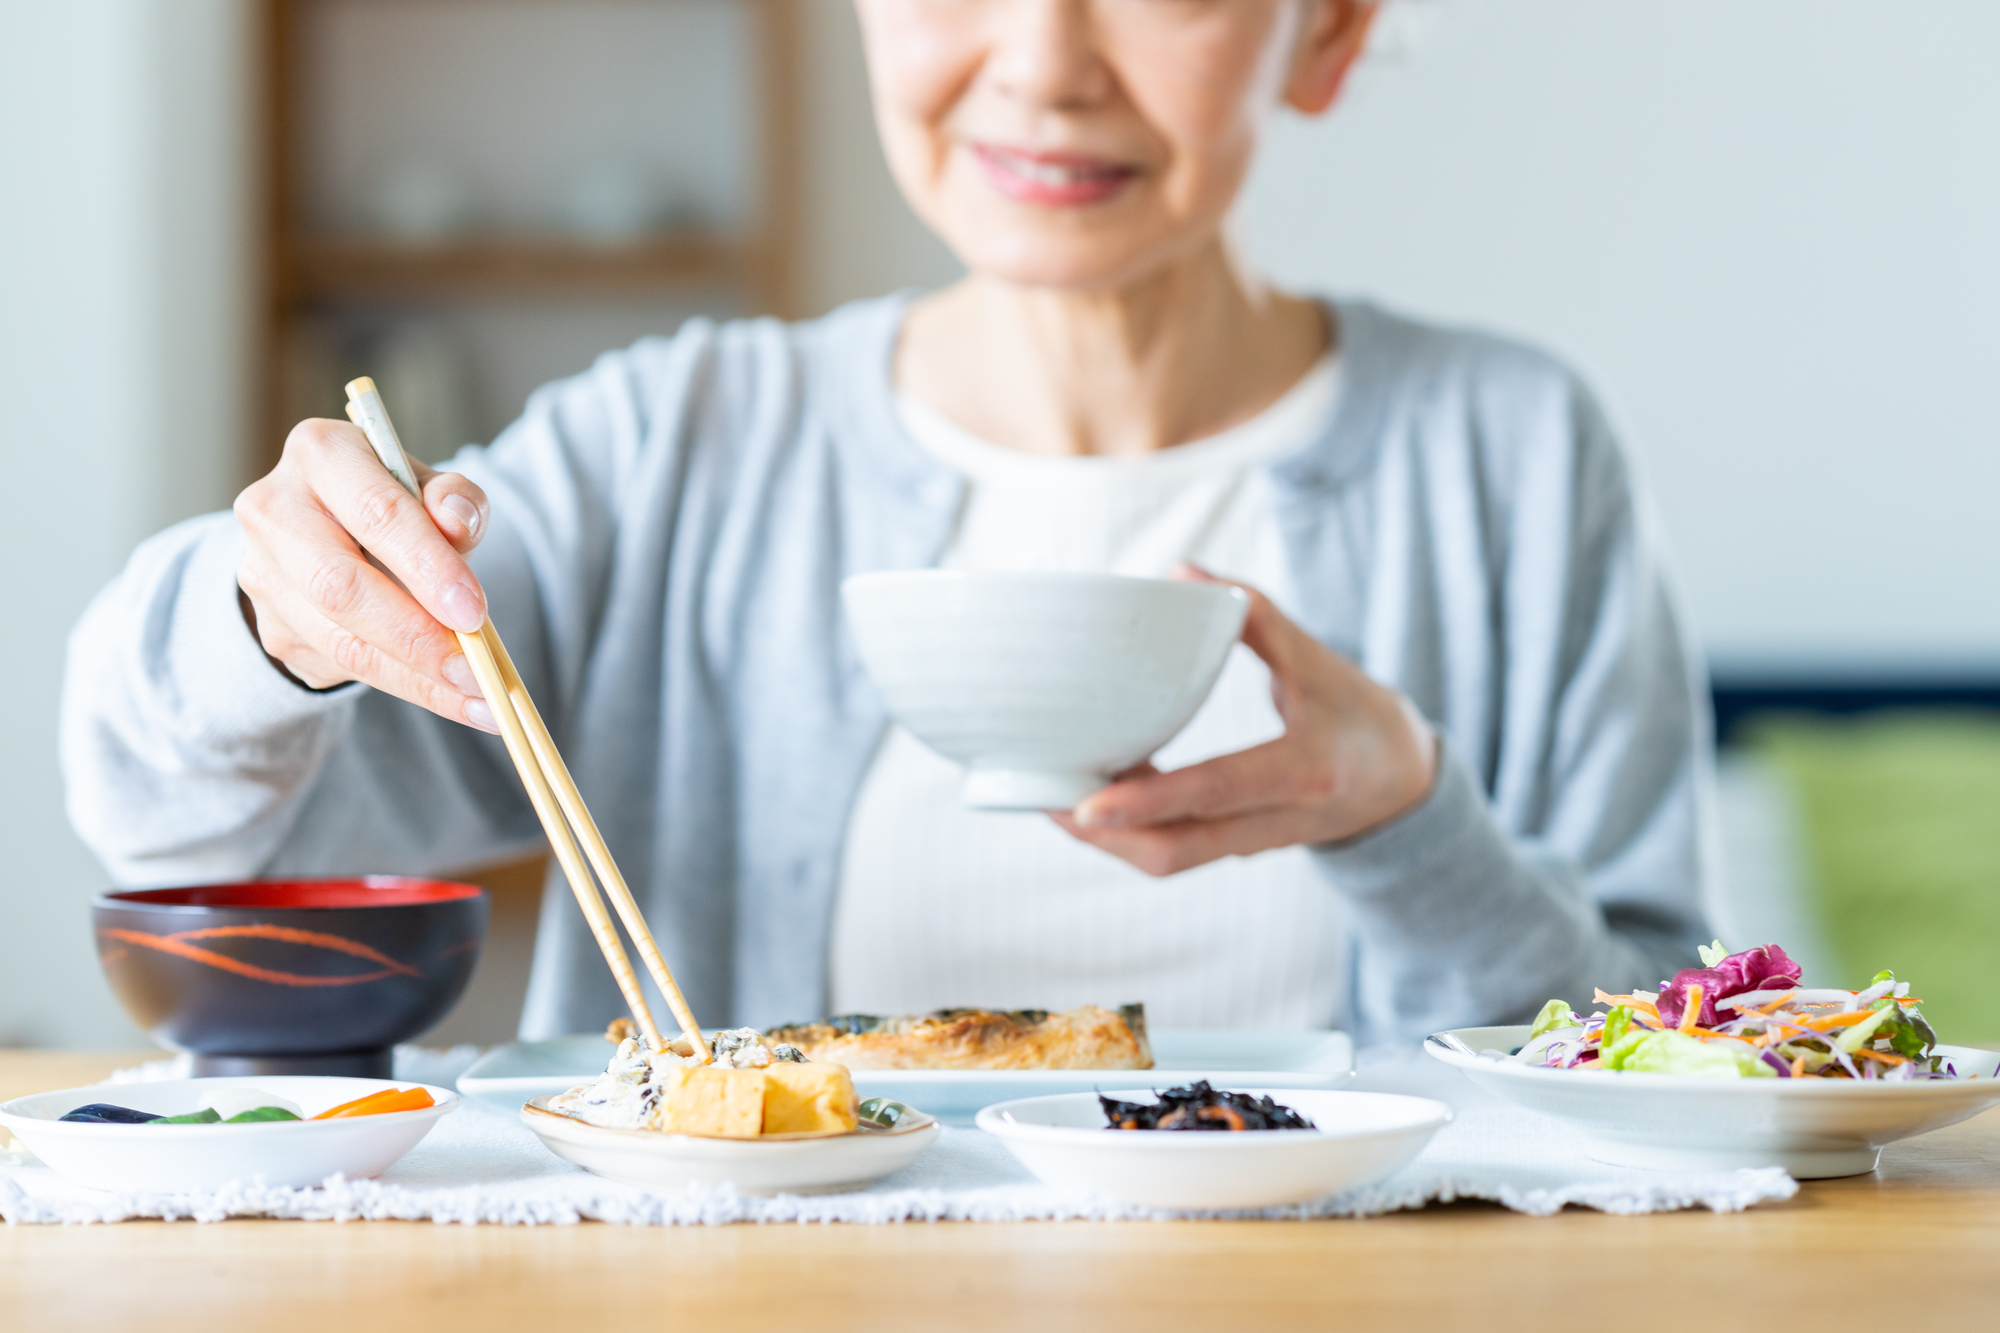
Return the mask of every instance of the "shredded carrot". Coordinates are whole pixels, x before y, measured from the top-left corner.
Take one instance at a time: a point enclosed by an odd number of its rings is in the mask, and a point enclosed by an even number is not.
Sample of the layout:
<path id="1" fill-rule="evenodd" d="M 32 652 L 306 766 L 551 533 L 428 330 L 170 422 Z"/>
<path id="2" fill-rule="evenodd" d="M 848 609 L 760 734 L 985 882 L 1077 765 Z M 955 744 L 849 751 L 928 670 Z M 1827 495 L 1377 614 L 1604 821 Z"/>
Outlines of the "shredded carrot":
<path id="1" fill-rule="evenodd" d="M 1691 1035 L 1697 1031 L 1697 1024 L 1703 1000 L 1703 988 L 1700 983 L 1690 983 L 1686 986 L 1686 1003 L 1678 1028 L 1681 1033 Z"/>
<path id="2" fill-rule="evenodd" d="M 1906 1063 L 1906 1058 L 1898 1054 L 1879 1051 L 1867 1047 L 1863 1047 L 1852 1053 L 1870 1058 L 1891 1065 L 1896 1065 Z"/>
<path id="3" fill-rule="evenodd" d="M 1899 997 L 1897 1001 L 1900 1005 L 1907 1006 L 1915 1006 L 1920 1004 L 1924 1001 L 1917 997 Z"/>
<path id="4" fill-rule="evenodd" d="M 1650 1013 L 1657 1017 L 1657 1009 L 1654 1001 L 1631 995 L 1612 995 L 1597 988 L 1594 992 L 1594 1003 L 1609 1005 L 1623 1005 L 1646 1013 Z"/>
<path id="5" fill-rule="evenodd" d="M 1797 992 L 1791 992 L 1764 1005 L 1756 1007 L 1751 1011 L 1761 1016 L 1772 1014 L 1787 1004 Z"/>
<path id="6" fill-rule="evenodd" d="M 1805 1020 L 1804 1025 L 1808 1029 L 1822 1032 L 1854 1025 L 1873 1017 L 1876 1011 L 1864 1009 L 1839 1013 Z"/>
<path id="7" fill-rule="evenodd" d="M 1792 1077 L 1804 1077 L 1804 1072 L 1805 1056 L 1802 1054 L 1794 1058 L 1792 1065 Z"/>

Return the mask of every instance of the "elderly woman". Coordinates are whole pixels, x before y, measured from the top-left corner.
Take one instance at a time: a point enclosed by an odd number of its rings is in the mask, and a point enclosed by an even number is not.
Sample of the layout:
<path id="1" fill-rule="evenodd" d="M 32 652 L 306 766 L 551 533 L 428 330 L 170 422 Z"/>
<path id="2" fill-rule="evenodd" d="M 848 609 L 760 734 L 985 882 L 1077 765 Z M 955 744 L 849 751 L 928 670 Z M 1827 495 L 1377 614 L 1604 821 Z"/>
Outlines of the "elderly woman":
<path id="1" fill-rule="evenodd" d="M 948 290 L 860 303 L 808 324 L 694 322 L 539 391 L 502 437 L 425 474 L 421 504 L 400 491 L 347 423 L 308 420 L 230 513 L 192 521 L 149 541 L 87 614 L 72 643 L 63 740 L 75 822 L 124 884 L 314 872 L 451 870 L 533 851 L 540 833 L 453 637 L 491 610 L 701 1017 L 757 1026 L 834 1011 L 1146 1001 L 1163 1024 L 1358 1028 L 1379 1037 L 1527 1015 L 1544 999 L 1656 981 L 1687 962 L 1700 930 L 1706 820 L 1702 691 L 1627 463 L 1594 403 L 1564 367 L 1520 346 L 1270 288 L 1233 254 L 1223 225 L 1274 111 L 1325 112 L 1363 47 L 1374 6 L 1354 0 L 860 0 L 880 134 L 901 190 L 969 270 Z M 953 767 L 888 723 L 839 613 L 838 584 L 856 571 L 933 565 L 1226 578 L 1256 590 L 1242 644 L 1198 719 L 1156 762 L 1052 816 L 962 810 Z M 621 1004 L 569 895 L 546 894 L 523 1035 L 599 1027 Z"/>

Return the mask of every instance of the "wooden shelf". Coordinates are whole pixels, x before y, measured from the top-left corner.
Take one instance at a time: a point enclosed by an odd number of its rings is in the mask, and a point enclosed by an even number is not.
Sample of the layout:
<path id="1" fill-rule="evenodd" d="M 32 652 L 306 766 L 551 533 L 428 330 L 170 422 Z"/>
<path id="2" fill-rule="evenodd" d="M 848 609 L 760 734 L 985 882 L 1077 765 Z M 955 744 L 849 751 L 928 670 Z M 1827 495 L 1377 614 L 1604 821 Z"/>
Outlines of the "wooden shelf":
<path id="1" fill-rule="evenodd" d="M 302 383 L 301 375 L 324 379 L 325 367 L 314 361 L 315 324 L 344 305 L 515 298 L 539 301 L 606 301 L 677 294 L 723 296 L 729 310 L 796 317 L 802 255 L 798 0 L 733 0 L 749 26 L 747 80 L 756 109 L 755 214 L 728 231 L 678 232 L 623 244 L 594 244 L 558 235 L 488 235 L 420 245 L 369 235 L 316 233 L 302 215 L 306 184 L 330 167 L 315 156 L 317 141 L 303 122 L 301 98 L 328 52 L 309 44 L 300 26 L 305 11 L 331 4 L 418 4 L 421 0 L 250 0 L 259 17 L 261 204 L 258 275 L 263 332 L 257 343 L 262 400 L 256 437 L 248 447 L 256 472 L 268 466 L 300 412 L 324 411 L 325 385 Z M 478 5 L 462 5 L 454 21 L 478 22 Z"/>
<path id="2" fill-rule="evenodd" d="M 508 237 L 470 238 L 433 244 L 409 243 L 371 237 L 302 237 L 292 240 L 281 263 L 280 285 L 286 297 L 296 300 L 457 296 L 600 296 L 735 286 L 749 280 L 754 263 L 748 244 L 734 238 L 693 233 L 625 243 L 594 244 L 561 237 Z"/>

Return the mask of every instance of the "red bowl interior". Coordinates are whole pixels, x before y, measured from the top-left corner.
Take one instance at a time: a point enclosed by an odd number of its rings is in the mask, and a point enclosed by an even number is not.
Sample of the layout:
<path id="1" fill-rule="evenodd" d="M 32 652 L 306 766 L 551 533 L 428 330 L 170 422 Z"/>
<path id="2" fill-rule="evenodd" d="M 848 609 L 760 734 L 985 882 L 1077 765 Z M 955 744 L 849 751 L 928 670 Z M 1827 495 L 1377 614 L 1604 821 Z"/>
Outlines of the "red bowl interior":
<path id="1" fill-rule="evenodd" d="M 264 881 L 115 892 L 101 895 L 100 901 L 107 905 L 275 909 L 283 908 L 326 909 L 405 906 L 475 898 L 483 892 L 477 885 L 401 876 L 366 876 L 341 879 Z"/>

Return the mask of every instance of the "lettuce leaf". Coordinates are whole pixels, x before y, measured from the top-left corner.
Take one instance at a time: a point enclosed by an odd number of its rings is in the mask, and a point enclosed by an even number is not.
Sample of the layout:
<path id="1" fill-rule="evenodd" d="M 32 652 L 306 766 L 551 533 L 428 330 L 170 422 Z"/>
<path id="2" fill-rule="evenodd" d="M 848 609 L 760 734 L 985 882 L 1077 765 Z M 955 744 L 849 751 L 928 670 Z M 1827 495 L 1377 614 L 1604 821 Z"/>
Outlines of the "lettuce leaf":
<path id="1" fill-rule="evenodd" d="M 1533 1040 L 1547 1032 L 1567 1027 L 1580 1026 L 1582 1021 L 1565 1000 L 1551 999 L 1541 1009 L 1534 1021 L 1529 1040 Z"/>
<path id="2" fill-rule="evenodd" d="M 1711 1043 L 1675 1032 L 1630 1029 L 1601 1057 L 1608 1068 L 1627 1071 L 1714 1078 L 1754 1077 L 1776 1077 L 1776 1072 L 1763 1062 L 1752 1049 L 1737 1042 Z"/>

